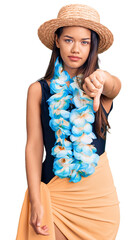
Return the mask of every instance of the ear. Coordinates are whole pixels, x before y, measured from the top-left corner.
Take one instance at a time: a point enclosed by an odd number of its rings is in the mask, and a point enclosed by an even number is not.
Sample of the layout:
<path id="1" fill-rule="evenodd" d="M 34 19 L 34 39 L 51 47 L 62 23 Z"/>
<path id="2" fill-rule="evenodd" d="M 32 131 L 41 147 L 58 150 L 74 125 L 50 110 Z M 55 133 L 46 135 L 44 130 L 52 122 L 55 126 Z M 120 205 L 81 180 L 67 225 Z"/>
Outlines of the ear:
<path id="1" fill-rule="evenodd" d="M 55 36 L 55 42 L 58 49 L 59 47 L 58 37 L 56 33 Z"/>

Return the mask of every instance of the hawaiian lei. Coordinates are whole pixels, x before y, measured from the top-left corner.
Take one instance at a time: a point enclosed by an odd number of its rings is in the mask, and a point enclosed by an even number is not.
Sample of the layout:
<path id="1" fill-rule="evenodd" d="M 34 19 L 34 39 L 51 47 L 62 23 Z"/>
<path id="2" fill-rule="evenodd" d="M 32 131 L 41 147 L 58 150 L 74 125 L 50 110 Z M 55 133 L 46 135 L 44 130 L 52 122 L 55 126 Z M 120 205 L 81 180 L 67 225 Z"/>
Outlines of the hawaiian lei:
<path id="1" fill-rule="evenodd" d="M 96 153 L 97 149 L 91 144 L 96 137 L 92 130 L 92 124 L 95 120 L 95 117 L 93 107 L 93 100 L 80 88 L 77 80 L 83 74 L 71 78 L 67 71 L 63 70 L 62 62 L 59 62 L 59 57 L 56 58 L 55 64 L 54 75 L 50 82 L 50 93 L 53 95 L 47 100 L 49 107 L 49 115 L 51 118 L 49 122 L 49 125 L 55 133 L 56 142 L 54 146 L 51 151 L 51 154 L 55 157 L 53 165 L 53 173 L 61 178 L 70 178 L 69 182 L 79 182 L 82 176 L 86 177 L 94 173 L 100 156 Z M 75 108 L 68 111 L 70 104 L 74 104 Z M 67 86 L 66 81 L 70 81 L 69 87 Z M 71 141 L 66 140 L 70 138 Z"/>

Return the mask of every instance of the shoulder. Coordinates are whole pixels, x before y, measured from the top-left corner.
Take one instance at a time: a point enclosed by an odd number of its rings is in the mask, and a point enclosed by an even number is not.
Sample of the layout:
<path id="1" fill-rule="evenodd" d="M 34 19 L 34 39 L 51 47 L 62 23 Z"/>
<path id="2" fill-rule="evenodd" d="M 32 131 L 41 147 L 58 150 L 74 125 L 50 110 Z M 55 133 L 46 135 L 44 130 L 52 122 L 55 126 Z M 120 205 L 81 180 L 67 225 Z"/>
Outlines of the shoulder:
<path id="1" fill-rule="evenodd" d="M 36 101 L 40 103 L 41 102 L 42 92 L 41 86 L 39 82 L 37 81 L 35 82 L 30 84 L 28 88 L 27 95 L 29 99 L 31 99 L 36 102 Z"/>
<path id="2" fill-rule="evenodd" d="M 102 101 L 101 101 L 104 108 L 107 113 L 107 115 L 110 111 L 113 101 L 113 99 L 109 98 L 104 95 L 102 95 Z"/>

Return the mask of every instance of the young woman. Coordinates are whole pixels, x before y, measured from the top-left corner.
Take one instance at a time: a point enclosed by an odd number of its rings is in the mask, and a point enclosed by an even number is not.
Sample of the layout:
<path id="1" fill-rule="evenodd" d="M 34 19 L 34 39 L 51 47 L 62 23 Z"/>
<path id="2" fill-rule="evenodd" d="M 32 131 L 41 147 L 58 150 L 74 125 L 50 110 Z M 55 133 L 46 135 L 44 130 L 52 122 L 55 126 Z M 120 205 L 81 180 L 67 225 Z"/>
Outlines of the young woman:
<path id="1" fill-rule="evenodd" d="M 61 8 L 58 15 L 57 19 L 50 20 L 41 25 L 38 30 L 38 35 L 43 44 L 52 50 L 52 54 L 48 68 L 44 77 L 33 83 L 29 86 L 27 100 L 27 126 L 26 161 L 26 169 L 28 185 L 20 217 L 17 235 L 17 240 L 32 240 L 36 239 L 61 240 L 65 239 L 74 240 L 114 240 L 117 234 L 120 221 L 120 217 L 119 202 L 117 194 L 105 149 L 106 137 L 106 133 L 110 126 L 108 120 L 109 113 L 113 107 L 113 100 L 120 91 L 121 84 L 118 78 L 103 70 L 99 69 L 99 61 L 98 54 L 107 50 L 113 44 L 113 36 L 110 30 L 101 24 L 99 19 L 99 15 L 96 10 L 86 5 L 78 4 L 71 4 Z M 46 157 L 42 165 L 44 145 L 46 150 Z"/>

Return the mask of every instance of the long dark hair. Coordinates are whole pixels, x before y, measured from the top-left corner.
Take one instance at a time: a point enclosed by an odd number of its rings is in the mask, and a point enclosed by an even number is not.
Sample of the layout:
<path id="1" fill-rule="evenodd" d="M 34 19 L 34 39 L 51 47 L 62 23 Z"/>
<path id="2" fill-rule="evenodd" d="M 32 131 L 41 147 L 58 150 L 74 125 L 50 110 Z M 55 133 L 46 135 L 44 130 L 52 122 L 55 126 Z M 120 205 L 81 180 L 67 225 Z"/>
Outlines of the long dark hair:
<path id="1" fill-rule="evenodd" d="M 86 61 L 82 66 L 77 69 L 77 71 L 76 75 L 79 75 L 77 74 L 82 73 L 83 74 L 83 78 L 82 85 L 84 80 L 87 77 L 99 68 L 99 61 L 98 52 L 99 38 L 98 34 L 94 31 L 90 29 L 91 33 L 91 43 L 90 52 L 88 57 Z M 101 103 L 103 100 L 103 96 L 101 93 L 99 109 L 98 110 L 95 114 L 95 129 L 98 137 L 103 137 L 101 138 L 105 139 L 105 134 L 107 130 L 109 133 L 109 128 L 111 128 L 102 108 Z M 58 49 L 54 40 L 54 43 L 50 61 L 48 67 L 44 76 L 43 79 L 48 80 L 52 79 L 53 78 L 54 70 L 54 66 L 56 58 L 59 56 L 59 60 L 63 61 L 61 57 L 59 47 Z M 63 31 L 63 27 L 59 27 L 55 32 L 56 33 L 59 39 Z"/>

